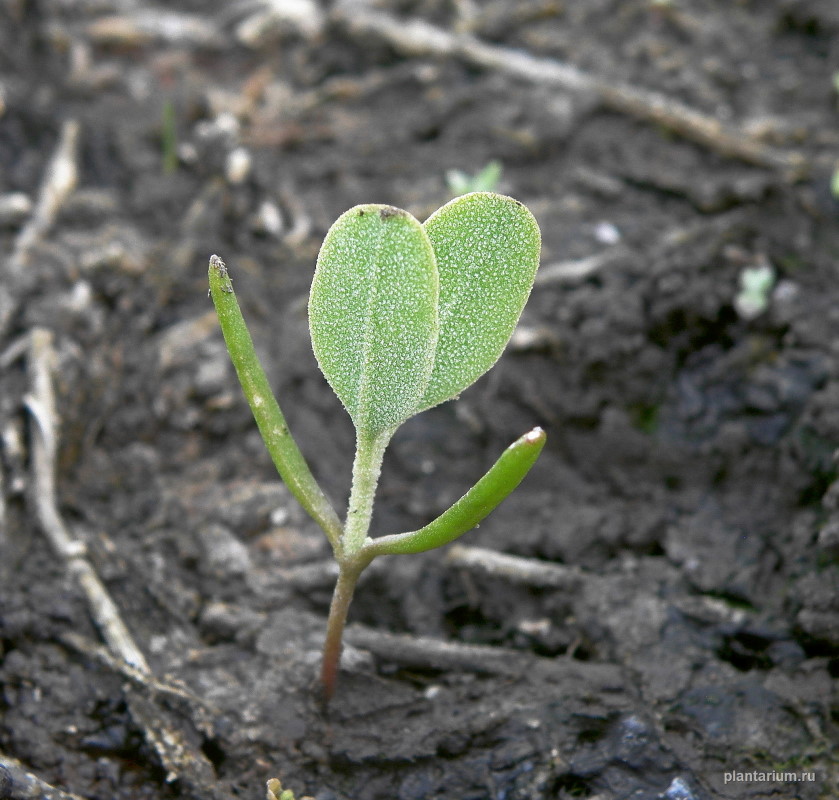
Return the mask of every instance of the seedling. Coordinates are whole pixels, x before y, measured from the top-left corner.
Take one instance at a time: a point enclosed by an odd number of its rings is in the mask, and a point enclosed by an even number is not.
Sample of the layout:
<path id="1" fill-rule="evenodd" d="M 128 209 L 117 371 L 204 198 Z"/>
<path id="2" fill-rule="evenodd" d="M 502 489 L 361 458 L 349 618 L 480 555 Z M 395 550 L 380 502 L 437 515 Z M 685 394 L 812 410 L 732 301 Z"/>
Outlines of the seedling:
<path id="1" fill-rule="evenodd" d="M 360 574 L 376 556 L 422 552 L 449 543 L 478 524 L 518 485 L 541 453 L 546 434 L 538 427 L 516 440 L 481 479 L 442 515 L 418 530 L 372 538 L 368 534 L 384 451 L 397 428 L 415 414 L 458 396 L 497 361 L 511 335 L 530 292 L 539 260 L 540 232 L 533 215 L 517 200 L 492 193 L 471 193 L 447 203 L 422 224 L 407 212 L 387 205 L 360 205 L 344 213 L 329 230 L 320 251 L 309 300 L 310 331 L 315 356 L 326 378 L 349 413 L 356 428 L 356 449 L 348 509 L 343 524 L 317 483 L 292 437 L 255 352 L 224 264 L 216 255 L 210 259 L 209 285 L 228 350 L 266 446 L 285 484 L 326 533 L 340 569 L 327 623 L 321 675 L 325 699 L 332 697 L 337 677 L 343 630 L 354 589 Z"/>
<path id="2" fill-rule="evenodd" d="M 492 160 L 479 171 L 473 175 L 457 169 L 448 170 L 445 175 L 447 185 L 452 196 L 456 197 L 474 192 L 494 192 L 501 178 L 502 170 L 502 165 L 500 161 Z"/>
<path id="3" fill-rule="evenodd" d="M 296 800 L 293 791 L 289 789 L 283 789 L 281 782 L 277 779 L 271 779 L 267 781 L 266 792 L 266 800 Z M 315 799 L 307 796 L 299 798 L 301 800 L 313 800 Z"/>
<path id="4" fill-rule="evenodd" d="M 831 178 L 830 185 L 830 190 L 833 198 L 839 200 L 839 163 L 834 168 Z"/>
<path id="5" fill-rule="evenodd" d="M 739 277 L 740 289 L 734 301 L 735 308 L 741 317 L 746 320 L 752 320 L 759 316 L 768 308 L 772 290 L 775 284 L 776 278 L 774 271 L 768 264 L 755 267 L 742 269 Z"/>
<path id="6" fill-rule="evenodd" d="M 162 156 L 163 171 L 165 175 L 172 175 L 177 171 L 178 165 L 176 108 L 173 100 L 170 98 L 165 101 L 162 111 L 161 134 Z"/>

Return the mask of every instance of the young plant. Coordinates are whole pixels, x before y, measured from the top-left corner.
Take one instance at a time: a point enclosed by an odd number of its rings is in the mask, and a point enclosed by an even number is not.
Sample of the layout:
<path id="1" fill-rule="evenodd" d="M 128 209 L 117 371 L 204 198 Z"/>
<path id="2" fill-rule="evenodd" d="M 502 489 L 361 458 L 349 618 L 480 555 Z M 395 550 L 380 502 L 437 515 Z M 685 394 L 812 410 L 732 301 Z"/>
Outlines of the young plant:
<path id="1" fill-rule="evenodd" d="M 776 276 L 772 267 L 767 264 L 759 266 L 742 269 L 739 277 L 740 289 L 734 300 L 734 306 L 741 318 L 751 320 L 756 318 L 766 311 L 770 303 L 771 294 L 776 282 Z"/>
<path id="2" fill-rule="evenodd" d="M 337 677 L 343 631 L 354 588 L 361 573 L 376 556 L 422 552 L 449 543 L 476 525 L 518 485 L 540 454 L 546 434 L 537 427 L 511 444 L 486 474 L 445 513 L 418 530 L 372 538 L 368 534 L 384 451 L 397 428 L 413 415 L 457 396 L 496 363 L 511 335 L 530 292 L 539 260 L 540 232 L 533 215 L 517 200 L 492 193 L 471 193 L 447 203 L 422 224 L 407 212 L 387 205 L 360 205 L 344 213 L 329 230 L 320 251 L 309 300 L 310 331 L 314 352 L 322 372 L 349 413 L 356 428 L 356 448 L 349 505 L 343 524 L 317 483 L 292 437 L 256 355 L 224 264 L 216 255 L 210 259 L 209 285 L 228 350 L 266 446 L 283 480 L 305 509 L 323 528 L 340 568 L 328 619 L 321 674 L 325 699 L 332 697 Z"/>
<path id="3" fill-rule="evenodd" d="M 445 174 L 446 183 L 452 196 L 456 197 L 474 192 L 494 192 L 501 178 L 502 168 L 501 162 L 497 160 L 492 160 L 476 173 L 472 175 L 457 169 L 448 170 Z"/>

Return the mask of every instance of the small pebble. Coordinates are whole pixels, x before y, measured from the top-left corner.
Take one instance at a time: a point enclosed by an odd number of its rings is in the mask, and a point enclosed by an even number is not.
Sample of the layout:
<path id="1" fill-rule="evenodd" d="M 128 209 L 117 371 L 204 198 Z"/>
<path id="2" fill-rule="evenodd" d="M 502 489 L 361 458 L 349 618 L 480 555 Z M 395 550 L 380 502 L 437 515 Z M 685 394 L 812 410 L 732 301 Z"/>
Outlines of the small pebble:
<path id="1" fill-rule="evenodd" d="M 685 780 L 680 777 L 676 777 L 671 782 L 667 790 L 665 791 L 664 796 L 668 800 L 695 800 L 696 795 L 691 790 Z"/>
<path id="2" fill-rule="evenodd" d="M 200 533 L 200 540 L 204 549 L 207 566 L 215 573 L 232 575 L 245 574 L 251 567 L 250 555 L 246 546 L 236 538 L 230 529 L 215 522 L 204 526 Z"/>
<path id="3" fill-rule="evenodd" d="M 282 506 L 280 506 L 271 511 L 269 518 L 271 525 L 276 527 L 280 527 L 286 524 L 289 519 L 289 512 L 287 508 Z"/>
<path id="4" fill-rule="evenodd" d="M 622 236 L 618 228 L 610 222 L 602 221 L 595 226 L 594 233 L 595 239 L 602 244 L 614 245 L 621 241 Z"/>
<path id="5" fill-rule="evenodd" d="M 284 223 L 280 210 L 275 203 L 267 200 L 260 204 L 259 208 L 254 217 L 253 226 L 257 232 L 276 237 L 280 236 L 284 228 Z"/>
<path id="6" fill-rule="evenodd" d="M 0 226 L 14 226 L 19 224 L 31 213 L 33 205 L 31 199 L 27 194 L 20 192 L 14 192 L 0 195 Z"/>
<path id="7" fill-rule="evenodd" d="M 237 147 L 227 155 L 225 170 L 227 179 L 231 184 L 238 185 L 243 183 L 247 178 L 251 171 L 252 165 L 252 159 L 249 151 L 242 147 Z"/>

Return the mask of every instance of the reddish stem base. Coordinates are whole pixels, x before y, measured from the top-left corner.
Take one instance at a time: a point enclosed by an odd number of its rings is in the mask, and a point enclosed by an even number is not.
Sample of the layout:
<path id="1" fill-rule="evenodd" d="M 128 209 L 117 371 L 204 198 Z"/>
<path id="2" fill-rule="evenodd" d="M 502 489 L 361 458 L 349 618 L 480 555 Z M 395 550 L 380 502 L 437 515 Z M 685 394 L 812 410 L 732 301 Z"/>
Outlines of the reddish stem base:
<path id="1" fill-rule="evenodd" d="M 324 700 L 327 704 L 334 695 L 339 671 L 342 648 L 342 637 L 355 587 L 359 576 L 369 560 L 361 563 L 354 563 L 341 566 L 331 603 L 323 652 L 321 671 L 321 680 Z"/>

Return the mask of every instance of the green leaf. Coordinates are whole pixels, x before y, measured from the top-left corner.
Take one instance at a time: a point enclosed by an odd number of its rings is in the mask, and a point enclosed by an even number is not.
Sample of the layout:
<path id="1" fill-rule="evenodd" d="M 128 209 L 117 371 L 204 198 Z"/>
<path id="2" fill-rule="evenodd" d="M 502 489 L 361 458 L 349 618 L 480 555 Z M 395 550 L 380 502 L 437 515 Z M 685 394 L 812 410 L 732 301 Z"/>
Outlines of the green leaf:
<path id="1" fill-rule="evenodd" d="M 540 232 L 533 215 L 518 201 L 502 195 L 480 192 L 456 198 L 435 212 L 424 225 L 435 252 L 440 283 L 439 318 L 440 331 L 431 378 L 416 411 L 421 411 L 455 397 L 487 371 L 499 358 L 513 331 L 531 290 L 540 256 Z"/>
<path id="2" fill-rule="evenodd" d="M 443 514 L 421 529 L 415 531 L 381 537 L 367 541 L 364 549 L 370 556 L 418 553 L 448 544 L 471 529 L 480 522 L 518 486 L 538 458 L 546 441 L 546 433 L 537 427 L 521 437 L 508 447 L 492 467 L 471 489 Z"/>
<path id="3" fill-rule="evenodd" d="M 336 553 L 340 553 L 342 527 L 337 515 L 313 476 L 303 456 L 290 433 L 283 415 L 256 354 L 250 334 L 240 310 L 226 266 L 220 258 L 214 255 L 210 258 L 209 269 L 210 293 L 216 309 L 225 342 L 245 395 L 272 459 L 282 479 L 307 512 L 318 522 L 325 532 Z"/>
<path id="4" fill-rule="evenodd" d="M 409 213 L 389 206 L 362 204 L 343 214 L 328 232 L 319 255 L 309 302 L 310 330 L 314 351 L 322 372 L 350 414 L 358 432 L 368 436 L 391 432 L 413 414 L 427 386 L 432 367 L 438 331 L 438 273 L 431 243 L 421 224 Z"/>
<path id="5" fill-rule="evenodd" d="M 470 175 L 460 170 L 450 170 L 445 174 L 448 187 L 453 196 L 459 196 L 474 192 L 491 192 L 495 190 L 501 177 L 502 169 L 501 161 L 493 160 L 477 173 Z"/>

